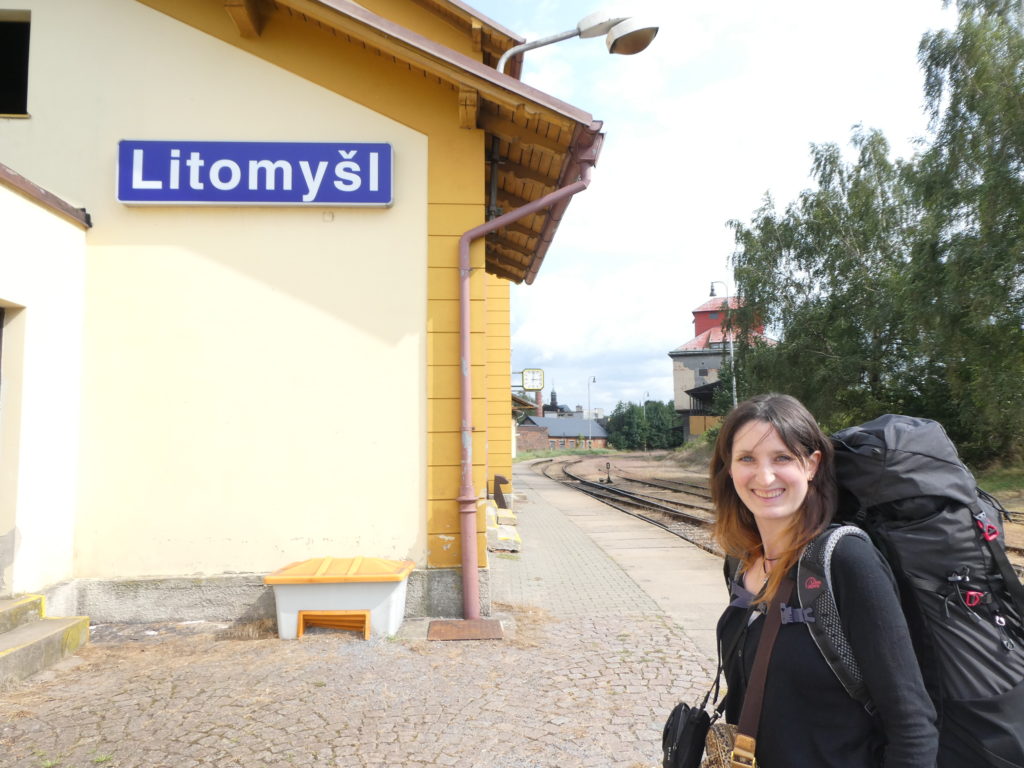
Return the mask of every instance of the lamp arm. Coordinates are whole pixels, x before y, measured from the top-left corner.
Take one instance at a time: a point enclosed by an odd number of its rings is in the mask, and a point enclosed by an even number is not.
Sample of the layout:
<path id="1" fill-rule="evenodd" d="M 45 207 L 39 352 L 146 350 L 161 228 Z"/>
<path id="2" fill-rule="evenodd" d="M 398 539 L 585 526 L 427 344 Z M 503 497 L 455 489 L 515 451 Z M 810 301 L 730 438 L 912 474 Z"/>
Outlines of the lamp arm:
<path id="1" fill-rule="evenodd" d="M 506 51 L 500 58 L 496 66 L 496 70 L 500 73 L 504 73 L 504 66 L 511 57 L 520 53 L 579 36 L 581 32 L 576 28 L 570 30 L 533 41 L 527 42 L 513 47 Z"/>

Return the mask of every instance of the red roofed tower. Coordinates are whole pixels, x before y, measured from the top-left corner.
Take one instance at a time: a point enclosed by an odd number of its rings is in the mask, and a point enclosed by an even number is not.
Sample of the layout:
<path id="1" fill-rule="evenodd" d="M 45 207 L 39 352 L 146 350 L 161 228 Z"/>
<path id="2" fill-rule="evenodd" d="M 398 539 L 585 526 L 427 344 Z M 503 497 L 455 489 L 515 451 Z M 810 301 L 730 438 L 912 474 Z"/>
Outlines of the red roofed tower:
<path id="1" fill-rule="evenodd" d="M 735 297 L 712 298 L 693 310 L 695 337 L 668 353 L 673 362 L 673 384 L 675 408 L 683 417 L 687 438 L 701 434 L 718 421 L 710 415 L 710 406 L 719 378 L 719 372 L 728 353 L 730 341 L 734 340 L 734 332 L 723 330 L 729 311 L 741 307 L 741 300 Z M 758 335 L 763 335 L 765 329 L 761 326 L 753 330 Z"/>

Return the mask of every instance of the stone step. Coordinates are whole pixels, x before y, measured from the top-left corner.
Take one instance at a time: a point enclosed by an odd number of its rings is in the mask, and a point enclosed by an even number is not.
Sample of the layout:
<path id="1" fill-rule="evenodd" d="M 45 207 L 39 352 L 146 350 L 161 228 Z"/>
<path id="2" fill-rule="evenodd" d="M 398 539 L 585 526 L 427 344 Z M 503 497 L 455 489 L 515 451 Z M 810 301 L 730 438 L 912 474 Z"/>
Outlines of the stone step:
<path id="1" fill-rule="evenodd" d="M 89 617 L 68 617 L 64 618 L 44 618 L 18 626 L 0 635 L 0 687 L 10 682 L 22 680 L 50 666 L 65 657 L 72 654 L 89 640 Z"/>
<path id="2" fill-rule="evenodd" d="M 0 634 L 10 631 L 19 626 L 33 622 L 43 617 L 44 613 L 44 598 L 40 595 L 28 595 L 15 598 L 0 598 Z"/>

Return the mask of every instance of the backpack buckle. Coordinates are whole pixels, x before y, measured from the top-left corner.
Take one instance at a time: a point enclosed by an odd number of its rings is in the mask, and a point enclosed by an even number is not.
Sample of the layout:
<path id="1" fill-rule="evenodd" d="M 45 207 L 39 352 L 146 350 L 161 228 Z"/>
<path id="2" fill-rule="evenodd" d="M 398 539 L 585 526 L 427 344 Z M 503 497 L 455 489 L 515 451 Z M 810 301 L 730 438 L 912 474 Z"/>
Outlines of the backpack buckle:
<path id="1" fill-rule="evenodd" d="M 983 538 L 987 541 L 992 541 L 999 538 L 1000 533 L 998 527 L 980 518 L 976 518 L 977 524 L 982 533 Z"/>
<path id="2" fill-rule="evenodd" d="M 969 590 L 964 593 L 963 598 L 965 605 L 969 608 L 975 608 L 981 604 L 985 596 L 983 592 L 974 590 Z"/>

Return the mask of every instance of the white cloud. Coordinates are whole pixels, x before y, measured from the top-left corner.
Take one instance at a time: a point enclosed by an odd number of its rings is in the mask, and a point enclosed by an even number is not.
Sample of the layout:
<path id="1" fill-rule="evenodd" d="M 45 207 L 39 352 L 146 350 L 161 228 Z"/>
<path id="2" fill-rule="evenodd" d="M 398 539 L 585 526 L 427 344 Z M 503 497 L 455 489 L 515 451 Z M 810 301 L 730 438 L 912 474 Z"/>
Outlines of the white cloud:
<path id="1" fill-rule="evenodd" d="M 649 13 L 662 27 L 650 49 L 634 57 L 607 56 L 600 40 L 572 40 L 527 52 L 523 81 L 586 110 L 605 122 L 606 143 L 590 188 L 573 199 L 535 284 L 513 289 L 513 368 L 543 367 L 558 388 L 560 402 L 586 406 L 588 376 L 599 377 L 591 387 L 593 405 L 610 409 L 618 400 L 671 399 L 671 362 L 666 353 L 692 337 L 692 309 L 706 300 L 711 279 L 732 282 L 727 262 L 733 246 L 727 219 L 748 220 L 768 190 L 781 208 L 809 186 L 810 144 L 831 142 L 847 148 L 853 124 L 882 128 L 898 156 L 913 152 L 912 139 L 926 133 L 916 49 L 922 33 L 955 19 L 955 9 L 943 10 L 941 0 L 865 0 L 843 3 L 814 0 L 737 0 L 719 5 L 653 0 L 618 4 L 625 15 Z M 470 0 L 485 14 L 531 40 L 570 28 L 601 4 L 580 0 Z"/>

